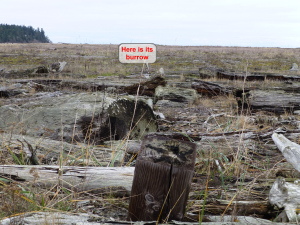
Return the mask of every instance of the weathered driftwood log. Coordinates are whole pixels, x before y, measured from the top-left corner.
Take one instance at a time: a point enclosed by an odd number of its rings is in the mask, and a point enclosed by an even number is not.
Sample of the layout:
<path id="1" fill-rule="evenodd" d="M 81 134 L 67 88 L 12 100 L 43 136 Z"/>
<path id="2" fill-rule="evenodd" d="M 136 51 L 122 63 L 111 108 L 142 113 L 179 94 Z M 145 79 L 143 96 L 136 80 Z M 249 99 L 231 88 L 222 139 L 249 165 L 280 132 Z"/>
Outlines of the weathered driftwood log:
<path id="1" fill-rule="evenodd" d="M 13 217 L 0 220 L 0 224 L 2 225 L 21 224 L 30 224 L 32 225 L 49 224 L 49 223 L 54 224 L 66 225 L 75 224 L 96 224 L 93 222 L 89 222 L 89 220 L 93 218 L 93 217 L 86 213 L 70 214 L 72 213 L 62 212 L 37 212 L 35 213 L 26 213 L 21 215 L 23 216 L 15 216 Z"/>
<path id="2" fill-rule="evenodd" d="M 153 133 L 146 135 L 142 143 L 141 152 L 139 153 L 136 165 L 133 184 L 128 213 L 128 219 L 134 221 L 148 221 L 157 220 L 161 221 L 176 220 L 182 220 L 184 216 L 186 204 L 194 171 L 196 152 L 196 144 L 189 141 L 187 137 L 181 134 L 165 134 Z"/>
<path id="3" fill-rule="evenodd" d="M 4 86 L 0 87 L 0 98 L 5 98 L 12 97 L 18 95 L 22 93 L 22 90 L 19 89 L 23 86 L 20 84 L 15 84 L 7 87 Z"/>
<path id="4" fill-rule="evenodd" d="M 250 73 L 246 74 L 241 73 L 225 72 L 221 70 L 217 70 L 216 73 L 216 77 L 220 79 L 238 80 L 255 81 L 274 80 L 280 80 L 284 81 L 287 80 L 298 81 L 300 80 L 300 76 L 286 75 L 270 73 Z"/>
<path id="5" fill-rule="evenodd" d="M 209 78 L 215 78 L 217 73 L 220 69 L 211 67 L 203 67 L 199 68 L 199 74 L 200 78 L 204 79 Z"/>
<path id="6" fill-rule="evenodd" d="M 269 207 L 268 201 L 235 201 L 216 199 L 212 199 L 210 200 L 206 200 L 205 205 L 204 204 L 204 200 L 194 200 L 193 203 L 194 201 L 193 207 L 198 209 L 187 214 L 187 218 L 188 217 L 197 221 L 199 218 L 199 210 L 201 211 L 203 207 L 205 208 L 205 212 L 207 212 L 203 215 L 211 214 L 216 215 L 221 215 L 226 211 L 227 213 L 225 214 L 229 215 L 235 210 L 236 215 L 255 215 L 260 218 L 261 218 L 267 215 L 269 210 L 268 205 Z M 213 216 L 209 216 L 207 217 L 211 217 Z"/>
<path id="7" fill-rule="evenodd" d="M 269 194 L 269 201 L 272 205 L 276 205 L 279 208 L 284 208 L 284 211 L 277 217 L 277 221 L 279 218 L 283 222 L 295 222 L 300 220 L 300 216 L 297 211 L 299 211 L 300 203 L 300 185 L 298 182 L 292 183 L 285 182 L 285 178 L 277 178 L 272 187 Z"/>
<path id="8" fill-rule="evenodd" d="M 179 70 L 181 71 L 175 70 L 177 71 L 173 70 L 168 70 L 166 71 L 165 69 L 164 74 L 165 74 L 164 76 L 168 78 L 173 78 L 175 74 L 176 75 L 180 75 L 189 76 L 189 75 L 193 76 L 197 75 L 195 76 L 199 75 L 199 69 L 194 69 L 190 70 Z"/>
<path id="9" fill-rule="evenodd" d="M 255 90 L 245 89 L 244 91 L 240 90 L 234 90 L 233 92 L 236 98 L 239 107 L 250 108 L 253 112 L 258 111 L 263 111 L 261 110 L 272 112 L 279 114 L 286 113 L 286 112 L 291 113 L 296 110 L 300 110 L 300 94 L 296 92 L 294 93 L 289 91 L 281 90 Z"/>
<path id="10" fill-rule="evenodd" d="M 90 91 L 88 92 L 104 91 L 109 87 L 116 90 L 114 91 L 118 93 L 121 92 L 125 92 L 120 89 L 122 89 L 126 86 L 128 86 L 130 81 L 125 82 L 115 81 L 111 79 L 110 80 L 108 79 L 104 81 L 102 80 L 82 80 L 60 79 L 15 79 L 14 82 L 22 84 L 30 84 L 27 86 L 31 86 L 30 83 L 35 83 L 40 85 L 44 87 L 42 90 L 44 91 L 65 89 L 69 90 Z M 41 89 L 36 90 L 41 92 Z"/>
<path id="11" fill-rule="evenodd" d="M 272 187 L 269 194 L 269 200 L 272 205 L 276 205 L 279 208 L 284 208 L 284 211 L 277 217 L 285 222 L 287 220 L 293 222 L 299 220 L 300 216 L 296 212 L 300 205 L 300 186 L 298 182 L 292 183 L 287 183 L 284 178 L 277 178 Z M 272 138 L 279 150 L 280 150 L 287 161 L 292 164 L 293 167 L 300 172 L 300 145 L 290 141 L 281 134 L 273 133 Z"/>
<path id="12" fill-rule="evenodd" d="M 57 165 L 63 151 L 63 160 L 67 165 L 76 166 L 121 166 L 121 163 L 126 163 L 126 153 L 135 154 L 139 152 L 141 144 L 139 141 L 133 140 L 108 141 L 96 146 L 82 143 L 79 145 L 60 141 L 52 140 L 48 138 L 41 138 L 22 135 L 12 135 L 4 133 L 0 136 L 0 146 L 7 146 L 19 159 L 23 164 L 30 164 L 29 160 L 32 156 L 28 144 L 36 151 L 36 155 L 39 159 L 40 164 L 53 165 Z M 8 159 L 6 154 L 0 154 L 0 160 Z M 1 152 L 8 153 L 7 148 Z"/>
<path id="13" fill-rule="evenodd" d="M 73 94 L 62 96 L 59 94 L 56 96 L 32 99 L 32 101 L 17 105 L 14 104 L 6 105 L 0 108 L 0 127 L 5 131 L 10 129 L 11 130 L 32 136 L 44 136 L 56 140 L 62 140 L 71 141 L 75 138 L 84 140 L 85 136 L 77 122 L 81 117 L 90 116 L 104 112 L 115 99 L 114 98 L 97 93 L 81 93 L 77 94 Z"/>
<path id="14" fill-rule="evenodd" d="M 107 221 L 102 220 L 96 216 L 94 218 L 92 214 L 82 213 L 78 213 L 74 214 L 61 212 L 37 212 L 35 213 L 30 213 L 24 214 L 10 218 L 5 219 L 0 221 L 1 225 L 22 224 L 29 224 L 33 225 L 48 224 L 51 222 L 51 224 L 58 224 L 62 225 L 77 224 L 93 225 L 97 224 L 108 225 L 112 224 L 127 225 L 151 225 L 156 224 L 161 225 L 166 223 L 157 223 L 157 221 L 141 221 L 137 222 L 127 221 L 117 221 L 113 218 L 109 219 L 107 217 Z M 206 216 L 206 222 L 202 222 L 203 225 L 231 225 L 254 224 L 270 224 L 274 225 L 278 224 L 267 220 L 253 217 L 240 216 L 234 217 L 238 222 L 232 222 L 232 216 Z M 183 222 L 173 221 L 167 223 L 176 225 L 180 224 L 185 225 L 199 225 L 199 222 Z"/>
<path id="15" fill-rule="evenodd" d="M 224 154 L 230 154 L 237 151 L 238 149 L 243 152 L 247 149 L 249 154 L 254 153 L 254 157 L 261 155 L 262 157 L 269 156 L 278 156 L 280 153 L 272 142 L 272 138 L 271 137 L 274 131 L 275 130 L 270 129 L 264 132 L 256 132 L 247 130 L 241 131 L 230 132 L 220 133 L 201 133 L 188 135 L 194 140 L 201 139 L 197 141 L 200 151 L 204 154 L 210 151 L 218 151 Z M 300 136 L 300 130 L 288 130 L 284 131 L 287 137 L 291 139 L 298 139 Z"/>
<path id="16" fill-rule="evenodd" d="M 194 89 L 186 88 L 177 88 L 179 87 L 174 88 L 169 86 L 164 87 L 160 86 L 155 89 L 154 103 L 155 102 L 157 102 L 159 100 L 168 100 L 174 102 L 184 102 L 188 103 L 189 102 L 193 103 L 197 98 L 197 93 Z"/>
<path id="17" fill-rule="evenodd" d="M 66 65 L 68 63 L 64 61 L 63 62 L 59 62 L 51 64 L 47 66 L 39 66 L 38 68 L 34 69 L 34 72 L 32 73 L 38 73 L 36 74 L 45 73 L 58 72 L 58 73 L 62 72 L 62 71 Z"/>
<path id="18" fill-rule="evenodd" d="M 300 110 L 300 94 L 298 93 L 288 93 L 284 91 L 273 91 L 269 90 L 267 91 L 257 90 L 253 90 L 249 92 L 249 98 L 246 100 L 252 110 L 259 110 L 259 111 L 263 110 L 272 112 L 277 113 L 284 113 L 286 112 L 291 113 L 296 110 Z"/>
<path id="19" fill-rule="evenodd" d="M 73 190 L 92 191 L 96 193 L 107 190 L 109 187 L 114 193 L 118 193 L 121 195 L 129 195 L 131 190 L 134 172 L 135 168 L 131 167 L 64 167 L 59 177 L 59 166 L 28 166 L 4 165 L 0 167 L 0 177 L 15 181 L 38 185 L 42 187 L 52 187 L 57 184 L 59 184 L 66 188 L 70 188 Z M 259 217 L 262 217 L 266 215 L 268 210 L 268 203 L 264 201 L 235 201 L 228 207 L 230 201 L 226 201 L 221 199 L 219 200 L 207 200 L 205 207 L 205 212 L 209 214 L 220 214 L 224 212 L 226 208 L 229 215 L 234 209 L 235 205 L 237 206 L 237 215 L 251 215 L 255 214 Z M 188 200 L 188 204 L 192 204 L 194 208 L 203 207 L 203 201 Z M 199 216 L 199 211 L 196 211 L 197 216 L 188 215 L 186 216 L 194 218 Z M 229 188 L 233 190 L 231 195 L 235 195 L 236 192 L 234 187 Z M 153 176 L 157 176 L 160 174 L 153 174 Z M 190 196 L 194 195 L 190 192 Z M 157 187 L 162 189 L 162 186 Z M 269 183 L 268 186 L 272 186 Z M 230 194 L 228 190 L 228 195 Z"/>
<path id="20" fill-rule="evenodd" d="M 62 72 L 67 63 L 68 62 L 62 61 L 64 62 L 60 62 L 54 63 L 48 66 L 51 73 L 52 72 L 58 72 L 58 73 Z"/>
<path id="21" fill-rule="evenodd" d="M 57 62 L 59 63 L 54 63 L 47 66 L 39 66 L 35 68 L 23 70 L 13 71 L 15 70 L 9 71 L 8 71 L 5 73 L 1 73 L 1 77 L 10 78 L 10 79 L 23 78 L 28 78 L 41 77 L 41 76 L 45 77 L 49 76 L 50 73 L 56 72 L 61 73 L 64 68 L 67 63 L 68 62 Z"/>
<path id="22" fill-rule="evenodd" d="M 280 150 L 287 161 L 292 164 L 295 169 L 300 172 L 300 145 L 296 144 L 297 143 L 292 142 L 286 138 L 281 134 L 274 133 L 272 136 L 272 138 L 279 150 Z"/>
<path id="23" fill-rule="evenodd" d="M 124 87 L 124 91 L 128 93 L 129 94 L 136 95 L 138 90 L 139 90 L 138 95 L 154 96 L 155 90 L 156 87 L 161 86 L 165 86 L 167 83 L 165 79 L 161 76 L 155 76 L 144 82 L 134 84 L 130 86 Z"/>
<path id="24" fill-rule="evenodd" d="M 125 138 L 142 140 L 143 136 L 150 132 L 156 132 L 158 127 L 155 116 L 152 109 L 148 104 L 141 100 L 134 101 L 133 99 L 121 99 L 112 103 L 108 108 L 106 112 L 101 114 L 89 116 L 85 116 L 78 120 L 78 124 L 80 125 L 85 137 L 91 138 L 93 140 L 97 140 L 100 142 L 106 140 L 121 140 Z"/>
<path id="25" fill-rule="evenodd" d="M 295 81 L 299 81 L 300 77 L 292 74 L 288 74 L 284 75 L 285 74 L 269 73 L 248 73 L 248 74 L 240 72 L 236 72 L 224 71 L 223 69 L 210 67 L 201 67 L 203 68 L 199 68 L 199 74 L 201 78 L 215 78 L 233 80 L 259 81 L 263 81 L 267 79 L 270 80 L 277 80 L 284 81 L 288 80 Z M 287 73 L 289 73 L 288 70 Z"/>
<path id="26" fill-rule="evenodd" d="M 192 84 L 192 88 L 196 90 L 199 94 L 209 96 L 226 95 L 227 95 L 232 92 L 232 91 L 226 88 L 214 83 L 210 82 L 203 81 L 194 79 L 194 81 Z"/>
<path id="27" fill-rule="evenodd" d="M 0 128 L 3 130 L 11 130 L 33 136 L 45 136 L 55 140 L 63 140 L 69 142 L 75 141 L 94 143 L 102 142 L 106 139 L 111 140 L 121 139 L 130 134 L 129 138 L 138 139 L 149 132 L 155 132 L 157 128 L 156 119 L 151 108 L 146 103 L 141 100 L 136 101 L 136 98 L 133 96 L 118 100 L 103 93 L 81 93 L 62 96 L 39 98 L 27 103 L 17 105 L 13 104 L 2 106 L 0 109 Z"/>
<path id="28" fill-rule="evenodd" d="M 42 187 L 52 187 L 57 184 L 73 190 L 84 191 L 99 191 L 99 189 L 111 187 L 119 187 L 129 193 L 131 190 L 134 171 L 134 167 L 71 167 L 67 166 L 63 167 L 55 166 L 29 166 L 7 165 L 0 165 L 0 177 L 23 182 L 31 182 L 39 185 Z"/>

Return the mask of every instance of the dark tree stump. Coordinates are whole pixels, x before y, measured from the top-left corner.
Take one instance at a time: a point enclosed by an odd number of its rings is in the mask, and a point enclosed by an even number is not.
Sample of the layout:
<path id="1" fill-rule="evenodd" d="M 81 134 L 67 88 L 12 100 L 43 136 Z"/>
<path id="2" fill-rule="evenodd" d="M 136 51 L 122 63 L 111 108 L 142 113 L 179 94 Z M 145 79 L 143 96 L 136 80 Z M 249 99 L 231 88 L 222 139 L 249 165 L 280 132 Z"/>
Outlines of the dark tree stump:
<path id="1" fill-rule="evenodd" d="M 160 221 L 179 220 L 183 218 L 194 170 L 196 151 L 196 144 L 189 141 L 187 137 L 179 133 L 171 134 L 150 133 L 146 135 L 142 143 L 141 150 L 137 159 L 129 207 L 128 220 L 137 221 L 154 221 L 159 219 Z"/>

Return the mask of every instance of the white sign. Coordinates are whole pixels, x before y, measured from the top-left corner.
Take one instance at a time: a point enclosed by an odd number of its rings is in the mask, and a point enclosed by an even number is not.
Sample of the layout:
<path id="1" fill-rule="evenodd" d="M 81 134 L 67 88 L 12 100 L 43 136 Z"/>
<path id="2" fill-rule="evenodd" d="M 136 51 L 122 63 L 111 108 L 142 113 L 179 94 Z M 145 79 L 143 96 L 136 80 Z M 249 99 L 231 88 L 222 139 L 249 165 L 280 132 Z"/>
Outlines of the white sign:
<path id="1" fill-rule="evenodd" d="M 133 43 L 124 43 L 119 45 L 119 61 L 122 63 L 154 63 L 156 60 L 156 46 L 153 44 L 137 43 L 131 44 Z"/>

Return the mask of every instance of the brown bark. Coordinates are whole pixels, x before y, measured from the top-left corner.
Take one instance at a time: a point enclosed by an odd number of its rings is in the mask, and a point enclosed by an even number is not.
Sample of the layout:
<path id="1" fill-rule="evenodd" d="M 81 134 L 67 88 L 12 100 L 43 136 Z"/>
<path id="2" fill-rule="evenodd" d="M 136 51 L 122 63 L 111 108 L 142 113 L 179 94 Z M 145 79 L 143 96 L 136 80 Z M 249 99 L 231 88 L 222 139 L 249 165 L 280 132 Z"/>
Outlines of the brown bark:
<path id="1" fill-rule="evenodd" d="M 197 90 L 198 93 L 202 95 L 211 96 L 223 95 L 227 95 L 232 92 L 232 91 L 215 83 L 198 80 L 194 80 L 194 81 L 192 84 L 192 88 L 196 90 Z"/>
<path id="2" fill-rule="evenodd" d="M 143 141 L 140 153 L 137 160 L 130 202 L 128 219 L 133 221 L 172 220 L 182 220 L 184 215 L 186 203 L 188 198 L 189 192 L 194 171 L 196 148 L 196 144 L 189 142 L 187 138 L 180 134 L 163 134 L 153 133 L 146 136 Z"/>

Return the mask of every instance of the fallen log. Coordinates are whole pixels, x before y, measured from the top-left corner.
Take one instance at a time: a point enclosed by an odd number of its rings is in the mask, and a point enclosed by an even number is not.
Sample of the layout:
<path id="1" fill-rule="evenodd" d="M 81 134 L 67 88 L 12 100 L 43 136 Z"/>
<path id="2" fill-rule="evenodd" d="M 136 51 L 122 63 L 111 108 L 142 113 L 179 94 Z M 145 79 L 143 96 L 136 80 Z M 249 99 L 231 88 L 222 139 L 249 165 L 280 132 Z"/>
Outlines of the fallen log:
<path id="1" fill-rule="evenodd" d="M 223 214 L 226 210 L 227 214 L 229 214 L 233 212 L 236 207 L 236 215 L 257 215 L 257 217 L 261 218 L 268 214 L 268 201 L 233 201 L 217 199 L 215 199 L 211 201 L 206 201 L 204 206 L 206 214 L 219 215 Z M 189 212 L 188 217 L 196 219 L 199 218 L 199 210 L 201 211 L 203 207 L 204 200 L 194 200 L 193 205 L 197 210 Z"/>
<path id="2" fill-rule="evenodd" d="M 287 113 L 292 113 L 295 111 L 300 109 L 300 92 L 292 92 L 291 90 L 287 91 L 283 90 L 252 90 L 247 88 L 243 90 L 234 90 L 233 93 L 236 98 L 239 108 L 249 109 L 253 112 L 261 111 L 265 111 L 272 112 L 278 114 Z"/>
<path id="3" fill-rule="evenodd" d="M 292 142 L 286 138 L 281 134 L 274 133 L 272 136 L 272 138 L 274 142 L 278 148 L 280 150 L 287 161 L 292 164 L 295 169 L 300 172 L 300 145 L 296 144 L 297 143 Z M 300 188 L 299 191 L 300 193 Z"/>
<path id="4" fill-rule="evenodd" d="M 115 187 L 119 187 L 124 190 L 129 194 L 131 190 L 134 171 L 134 167 L 75 167 L 67 166 L 63 167 L 55 166 L 31 166 L 9 165 L 0 165 L 0 177 L 13 181 L 27 182 L 34 183 L 42 187 L 52 187 L 55 185 L 60 185 L 66 188 L 79 191 L 96 191 L 103 188 Z"/>
<path id="5" fill-rule="evenodd" d="M 231 132 L 215 133 L 201 133 L 188 135 L 194 140 L 201 139 L 197 142 L 200 147 L 201 151 L 208 152 L 209 150 L 216 151 L 216 149 L 224 154 L 229 153 L 235 152 L 239 149 L 243 150 L 246 148 L 250 151 L 256 154 L 263 156 L 278 156 L 280 152 L 278 151 L 276 147 L 272 142 L 272 135 L 274 132 L 273 128 L 262 132 L 257 132 L 249 130 L 244 130 Z M 286 130 L 282 131 L 288 138 L 293 139 L 298 139 L 300 136 L 300 130 Z"/>
<path id="6" fill-rule="evenodd" d="M 271 205 L 275 205 L 279 208 L 284 208 L 284 210 L 277 218 L 285 222 L 289 221 L 292 222 L 299 221 L 300 217 L 297 213 L 297 209 L 299 208 L 300 204 L 300 187 L 299 182 L 291 183 L 285 182 L 285 179 L 280 177 L 274 183 L 270 191 L 269 196 L 269 200 Z M 274 133 L 272 136 L 274 142 L 285 158 L 296 170 L 300 172 L 300 145 L 290 141 L 281 134 Z"/>
<path id="7" fill-rule="evenodd" d="M 157 221 L 141 221 L 137 222 L 127 221 L 117 221 L 113 218 L 110 218 L 105 221 L 97 216 L 92 214 L 82 213 L 77 213 L 53 212 L 36 212 L 34 213 L 27 213 L 23 215 L 4 219 L 0 221 L 1 225 L 22 224 L 40 225 L 41 224 L 49 224 L 49 220 L 53 224 L 67 225 L 72 224 L 81 224 L 92 225 L 99 224 L 108 225 L 112 224 L 127 225 L 151 225 L 155 224 L 159 225 L 166 224 L 166 223 L 157 223 Z M 253 217 L 241 216 L 237 216 L 235 220 L 239 222 L 232 222 L 232 216 L 223 216 L 225 217 L 217 216 L 205 216 L 202 223 L 204 225 L 231 225 L 254 224 L 270 224 L 274 225 L 278 224 L 267 220 Z M 179 224 L 186 225 L 199 225 L 199 222 L 184 222 L 172 221 L 167 223 L 177 225 Z"/>
<path id="8" fill-rule="evenodd" d="M 271 73 L 245 73 L 241 73 L 225 72 L 221 70 L 217 70 L 216 73 L 216 77 L 220 79 L 236 80 L 255 81 L 275 80 L 284 81 L 290 80 L 291 81 L 300 81 L 300 77 L 299 76 L 287 75 Z"/>
<path id="9" fill-rule="evenodd" d="M 61 79 L 14 79 L 13 82 L 14 82 L 22 84 L 27 84 L 34 83 L 39 85 L 43 85 L 44 87 L 43 91 L 48 90 L 54 89 L 55 90 L 59 89 L 60 90 L 65 88 L 68 90 L 73 89 L 71 90 L 87 91 L 91 92 L 104 91 L 109 87 L 115 88 L 117 92 L 121 92 L 121 90 L 126 84 L 119 82 L 108 81 L 106 82 L 95 80 L 91 81 L 87 80 L 73 80 L 65 79 L 67 80 Z"/>
<path id="10" fill-rule="evenodd" d="M 155 103 L 160 100 L 168 100 L 172 102 L 179 102 L 186 103 L 190 102 L 193 103 L 198 98 L 197 93 L 194 89 L 186 88 L 180 88 L 176 87 L 176 88 L 168 86 L 164 87 L 160 86 L 155 89 L 154 100 Z"/>
<path id="11" fill-rule="evenodd" d="M 124 91 L 128 93 L 129 94 L 136 95 L 138 92 L 138 95 L 154 96 L 155 91 L 156 87 L 161 86 L 165 86 L 167 83 L 165 79 L 161 76 L 155 76 L 146 81 L 138 83 L 125 87 L 124 86 Z"/>
<path id="12" fill-rule="evenodd" d="M 15 84 L 8 87 L 2 86 L 0 88 L 0 98 L 7 98 L 15 96 L 21 94 L 23 90 L 19 89 L 23 86 L 20 84 Z"/>
<path id="13" fill-rule="evenodd" d="M 251 110 L 256 111 L 260 111 L 262 110 L 272 112 L 279 114 L 286 113 L 286 112 L 291 113 L 296 110 L 300 110 L 300 94 L 298 93 L 287 93 L 283 91 L 278 91 L 270 90 L 266 91 L 260 90 L 252 90 L 248 92 L 247 99 L 245 99 Z"/>
<path id="14" fill-rule="evenodd" d="M 200 68 L 199 69 L 199 77 L 203 79 L 209 78 L 207 79 L 214 78 L 215 78 L 218 71 L 223 71 L 217 68 L 209 67 L 202 67 Z"/>
<path id="15" fill-rule="evenodd" d="M 131 191 L 135 167 L 64 167 L 61 171 L 58 166 L 31 166 L 9 165 L 0 165 L 0 178 L 4 178 L 11 181 L 34 184 L 41 187 L 52 187 L 58 184 L 66 188 L 79 191 L 96 192 L 101 192 L 101 189 L 114 188 L 115 192 L 120 191 L 128 195 L 132 192 Z M 255 213 L 261 217 L 264 215 L 267 209 L 267 203 L 264 201 L 234 201 L 228 208 L 228 212 L 230 212 L 234 209 L 234 205 L 237 204 L 238 208 L 248 209 L 245 211 L 238 211 L 238 215 L 251 215 Z M 225 209 L 228 205 L 229 201 L 219 199 L 212 201 L 207 200 L 205 207 L 205 212 L 214 214 L 223 213 Z M 188 205 L 194 204 L 193 208 L 202 207 L 203 205 L 203 201 L 188 200 Z M 231 187 L 230 189 L 235 190 L 232 192 L 236 193 L 235 188 Z M 195 196 L 192 191 L 189 196 Z"/>
<path id="16" fill-rule="evenodd" d="M 210 67 L 201 67 L 203 68 L 199 68 L 199 74 L 201 78 L 215 78 L 231 80 L 260 81 L 270 80 L 289 81 L 300 81 L 300 77 L 290 74 L 267 73 L 262 73 L 264 72 L 258 73 L 246 73 L 238 72 L 224 71 L 223 69 Z"/>
<path id="17" fill-rule="evenodd" d="M 141 99 L 136 100 L 135 96 L 129 96 L 125 98 L 116 100 L 115 96 L 102 93 L 80 93 L 40 98 L 24 103 L 19 102 L 19 105 L 11 104 L 0 107 L 0 128 L 7 131 L 12 126 L 15 133 L 21 132 L 31 136 L 45 136 L 55 140 L 63 140 L 67 142 L 74 142 L 74 141 L 99 144 L 106 140 L 119 140 L 124 138 L 135 139 L 142 139 L 143 135 L 157 130 L 156 118 L 150 106 Z"/>
<path id="18" fill-rule="evenodd" d="M 276 220 L 280 220 L 283 222 L 295 222 L 299 220 L 300 216 L 297 211 L 298 211 L 300 204 L 300 185 L 298 182 L 292 183 L 285 182 L 285 179 L 280 177 L 275 181 L 270 191 L 269 196 L 269 201 L 271 205 L 275 205 L 280 209 L 284 208 L 283 212 L 279 214 Z"/>
<path id="19" fill-rule="evenodd" d="M 28 78 L 43 77 L 49 77 L 51 73 L 52 74 L 55 73 L 57 74 L 62 72 L 67 62 L 58 62 L 45 66 L 37 66 L 39 67 L 23 70 L 18 70 L 6 71 L 5 73 L 1 73 L 1 78 L 2 76 L 9 79 L 23 78 L 28 77 Z"/>
<path id="20" fill-rule="evenodd" d="M 68 166 L 102 166 L 104 167 L 109 166 L 122 166 L 121 163 L 127 163 L 124 159 L 127 153 L 132 154 L 136 154 L 140 151 L 141 142 L 133 140 L 109 141 L 103 143 L 105 144 L 96 146 L 88 144 L 80 143 L 80 145 L 60 141 L 52 140 L 48 138 L 33 137 L 24 135 L 14 135 L 3 133 L 0 137 L 0 142 L 1 146 L 7 146 L 19 159 L 23 164 L 28 164 L 27 159 L 31 158 L 32 154 L 29 150 L 28 143 L 36 150 L 36 155 L 39 159 L 39 164 L 54 165 L 58 165 L 62 150 L 64 151 L 63 159 Z M 3 153 L 0 157 L 0 160 L 9 160 Z M 83 158 L 83 150 L 87 155 Z M 7 148 L 3 151 L 6 152 Z"/>
<path id="21" fill-rule="evenodd" d="M 94 222 L 89 222 L 89 220 L 93 218 L 93 217 L 86 213 L 70 214 L 72 213 L 62 212 L 37 212 L 33 213 L 26 213 L 20 216 L 15 216 L 10 218 L 6 218 L 2 220 L 0 220 L 0 224 L 2 225 L 21 224 L 29 224 L 33 225 L 48 224 L 51 220 L 51 224 L 69 225 L 70 224 L 94 224 Z"/>
<path id="22" fill-rule="evenodd" d="M 199 80 L 194 79 L 194 81 L 192 84 L 192 88 L 196 90 L 199 94 L 209 96 L 226 95 L 233 92 L 230 90 L 217 84 L 210 82 Z"/>

